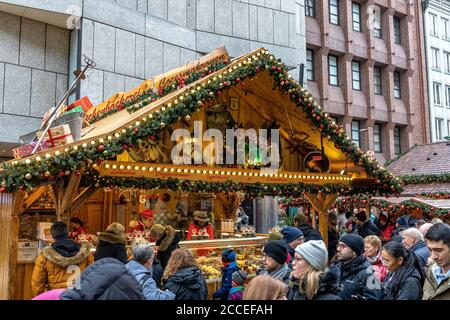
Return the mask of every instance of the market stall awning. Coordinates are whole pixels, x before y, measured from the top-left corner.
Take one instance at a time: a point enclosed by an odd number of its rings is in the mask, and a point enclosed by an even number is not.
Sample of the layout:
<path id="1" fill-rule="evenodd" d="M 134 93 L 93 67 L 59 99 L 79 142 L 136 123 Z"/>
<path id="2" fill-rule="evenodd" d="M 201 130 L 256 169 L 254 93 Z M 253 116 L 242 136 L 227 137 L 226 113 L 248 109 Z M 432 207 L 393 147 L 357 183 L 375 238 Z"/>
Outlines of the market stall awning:
<path id="1" fill-rule="evenodd" d="M 225 53 L 213 55 L 212 62 L 208 64 L 206 58 L 161 77 L 147 81 L 131 94 L 118 94 L 115 100 L 123 110 L 110 109 L 111 101 L 103 104 L 102 111 L 105 118 L 93 123 L 94 129 L 79 141 L 61 147 L 46 150 L 29 157 L 6 163 L 1 165 L 0 178 L 3 182 L 3 192 L 35 187 L 43 183 L 53 183 L 57 180 L 64 180 L 72 173 L 78 174 L 83 167 L 86 177 L 85 184 L 98 186 L 119 185 L 143 185 L 143 180 L 152 180 L 152 186 L 157 187 L 154 182 L 163 180 L 157 174 L 168 173 L 173 188 L 182 188 L 186 180 L 201 182 L 204 190 L 212 189 L 211 184 L 218 183 L 224 187 L 232 183 L 246 190 L 248 185 L 259 185 L 257 195 L 279 195 L 291 188 L 291 192 L 332 193 L 372 192 L 376 194 L 394 194 L 401 191 L 401 186 L 397 178 L 371 157 L 357 147 L 346 134 L 343 128 L 333 121 L 325 111 L 315 101 L 311 94 L 289 75 L 286 66 L 265 49 L 261 48 L 229 62 Z M 236 114 L 237 122 L 247 128 L 262 129 L 261 122 L 275 123 L 282 137 L 284 162 L 283 166 L 268 176 L 255 176 L 251 168 L 243 167 L 235 168 L 228 177 L 224 167 L 194 167 L 189 170 L 189 177 L 173 178 L 180 172 L 168 162 L 160 163 L 162 172 L 158 172 L 156 164 L 154 173 L 141 173 L 148 162 L 143 161 L 119 163 L 121 155 L 136 149 L 142 142 L 151 139 L 161 147 L 169 139 L 171 130 L 183 127 L 195 118 L 207 122 L 211 109 L 226 100 L 227 105 L 229 96 L 235 97 L 244 106 L 236 112 L 231 101 L 229 107 Z M 299 163 L 297 154 L 302 154 L 301 160 L 308 158 L 311 163 L 328 161 L 328 168 L 319 167 L 319 175 L 304 167 L 310 163 Z M 125 166 L 121 174 L 113 170 L 114 166 Z M 245 122 L 239 118 L 244 113 Z M 225 177 L 229 178 L 226 183 L 222 183 Z M 198 65 L 207 66 L 203 70 Z"/>

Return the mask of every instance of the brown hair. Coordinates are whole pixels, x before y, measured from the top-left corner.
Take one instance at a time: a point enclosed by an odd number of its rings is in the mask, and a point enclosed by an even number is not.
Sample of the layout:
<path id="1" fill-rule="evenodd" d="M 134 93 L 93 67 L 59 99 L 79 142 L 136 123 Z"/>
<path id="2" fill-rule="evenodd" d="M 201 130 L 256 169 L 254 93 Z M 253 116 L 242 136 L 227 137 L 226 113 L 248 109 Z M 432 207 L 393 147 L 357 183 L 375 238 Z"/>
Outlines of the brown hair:
<path id="1" fill-rule="evenodd" d="M 163 276 L 164 279 L 168 279 L 173 274 L 181 269 L 188 267 L 198 267 L 197 263 L 194 257 L 191 252 L 185 249 L 175 249 L 172 253 L 170 258 L 165 269 Z"/>
<path id="2" fill-rule="evenodd" d="M 287 292 L 287 286 L 281 281 L 270 276 L 266 275 L 259 275 L 252 279 L 249 283 L 244 292 L 243 300 L 277 300 L 281 299 L 286 296 Z"/>
<path id="3" fill-rule="evenodd" d="M 380 251 L 382 248 L 382 243 L 379 237 L 378 237 L 374 235 L 371 235 L 364 238 L 364 242 L 368 242 L 369 243 L 373 246 L 378 248 Z"/>
<path id="4" fill-rule="evenodd" d="M 299 224 L 299 225 L 304 224 L 308 224 L 308 217 L 304 214 L 300 213 L 296 215 L 295 215 L 293 219 L 293 221 Z"/>

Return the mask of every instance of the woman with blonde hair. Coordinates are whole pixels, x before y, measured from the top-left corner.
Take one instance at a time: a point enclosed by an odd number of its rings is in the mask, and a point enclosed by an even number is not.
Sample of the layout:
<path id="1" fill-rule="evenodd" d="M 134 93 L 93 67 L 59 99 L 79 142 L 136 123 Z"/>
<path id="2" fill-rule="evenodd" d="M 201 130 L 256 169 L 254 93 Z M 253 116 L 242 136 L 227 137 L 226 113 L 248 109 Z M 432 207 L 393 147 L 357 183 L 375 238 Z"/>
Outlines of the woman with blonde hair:
<path id="1" fill-rule="evenodd" d="M 252 279 L 249 283 L 244 292 L 243 300 L 287 300 L 286 297 L 287 288 L 285 284 L 280 280 L 274 278 L 268 275 L 259 275 Z"/>
<path id="2" fill-rule="evenodd" d="M 376 276 L 381 282 L 385 282 L 384 281 L 388 272 L 386 266 L 383 264 L 381 255 L 382 243 L 380 238 L 374 235 L 370 235 L 372 236 L 367 236 L 364 240 L 364 255 L 371 264 Z"/>
<path id="3" fill-rule="evenodd" d="M 296 247 L 294 256 L 292 277 L 293 281 L 291 285 L 287 296 L 289 300 L 341 300 L 337 294 L 339 293 L 339 282 L 337 276 L 327 268 L 328 252 L 326 245 L 322 240 L 313 240 L 303 243 Z"/>
<path id="4" fill-rule="evenodd" d="M 164 272 L 162 281 L 164 285 L 163 288 L 172 292 L 176 295 L 175 300 L 206 300 L 208 291 L 207 286 L 201 271 L 198 266 L 194 257 L 187 249 L 175 249 L 172 253 Z"/>

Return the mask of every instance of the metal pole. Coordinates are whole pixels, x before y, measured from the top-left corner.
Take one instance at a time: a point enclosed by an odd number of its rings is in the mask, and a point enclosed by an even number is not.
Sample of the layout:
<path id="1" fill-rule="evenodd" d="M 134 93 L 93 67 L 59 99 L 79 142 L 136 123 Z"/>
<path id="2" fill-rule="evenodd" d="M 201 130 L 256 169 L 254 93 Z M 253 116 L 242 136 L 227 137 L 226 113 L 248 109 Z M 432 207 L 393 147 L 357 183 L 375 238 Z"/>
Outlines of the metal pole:
<path id="1" fill-rule="evenodd" d="M 46 133 L 49 129 L 58 114 L 58 112 L 61 108 L 63 104 L 76 86 L 80 80 L 84 75 L 88 68 L 93 67 L 97 66 L 96 65 L 94 61 L 85 56 L 84 60 L 86 64 L 85 68 L 82 71 L 78 76 L 73 82 L 63 97 L 60 101 L 57 108 L 54 110 L 47 120 L 41 126 L 39 130 L 39 131 L 44 127 L 46 128 L 45 129 L 42 134 L 33 150 L 31 154 L 34 154 L 39 146 L 42 148 L 41 143 Z"/>

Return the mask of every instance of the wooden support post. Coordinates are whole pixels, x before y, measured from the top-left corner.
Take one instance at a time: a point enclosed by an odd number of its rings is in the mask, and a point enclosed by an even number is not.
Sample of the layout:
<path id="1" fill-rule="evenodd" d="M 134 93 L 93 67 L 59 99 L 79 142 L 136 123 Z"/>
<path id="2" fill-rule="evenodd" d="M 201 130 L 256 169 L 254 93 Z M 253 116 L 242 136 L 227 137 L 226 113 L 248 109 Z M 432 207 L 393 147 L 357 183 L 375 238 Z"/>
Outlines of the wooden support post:
<path id="1" fill-rule="evenodd" d="M 21 211 L 25 195 L 25 192 L 18 192 L 13 194 L 9 193 L 0 194 L 0 300 L 13 299 L 15 291 L 16 276 L 17 254 L 19 223 L 19 212 Z"/>
<path id="2" fill-rule="evenodd" d="M 73 211 L 77 210 L 84 202 L 98 190 L 98 188 L 92 187 L 93 186 L 86 188 L 79 194 L 76 197 L 72 202 L 72 204 L 70 210 Z"/>
<path id="3" fill-rule="evenodd" d="M 73 200 L 77 194 L 78 189 L 82 176 L 83 170 L 81 170 L 80 174 L 76 175 L 75 173 L 72 173 L 66 186 L 62 186 L 57 184 L 52 184 L 52 189 L 55 200 L 55 206 L 57 217 L 57 221 L 62 221 L 68 223 L 70 218 L 69 213 Z"/>
<path id="4" fill-rule="evenodd" d="M 305 196 L 311 204 L 317 211 L 319 215 L 319 230 L 326 245 L 328 245 L 328 209 L 336 199 L 337 195 L 333 194 L 329 194 L 325 195 L 321 194 L 316 195 L 305 193 Z"/>
<path id="5" fill-rule="evenodd" d="M 19 215 L 23 213 L 25 211 L 39 198 L 48 190 L 48 186 L 40 186 L 32 191 L 32 192 L 28 194 L 28 197 L 24 199 L 22 208 L 21 209 L 19 213 Z"/>

